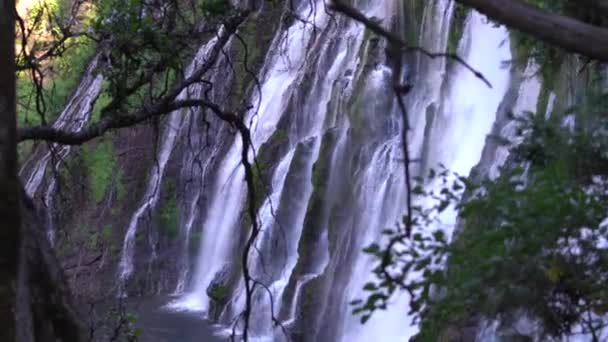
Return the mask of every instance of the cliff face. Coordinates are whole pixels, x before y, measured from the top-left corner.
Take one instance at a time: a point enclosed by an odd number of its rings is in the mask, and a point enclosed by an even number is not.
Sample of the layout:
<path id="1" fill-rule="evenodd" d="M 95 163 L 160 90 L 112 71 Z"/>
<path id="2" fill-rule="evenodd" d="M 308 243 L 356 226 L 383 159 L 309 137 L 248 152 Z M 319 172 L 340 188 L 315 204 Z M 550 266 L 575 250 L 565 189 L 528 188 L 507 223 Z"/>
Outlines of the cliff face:
<path id="1" fill-rule="evenodd" d="M 247 98 L 258 105 L 248 116 L 254 145 L 258 219 L 263 229 L 254 253 L 249 254 L 249 266 L 257 280 L 269 288 L 255 291 L 254 310 L 264 317 L 274 314 L 288 329 L 291 338 L 297 341 L 336 341 L 408 338 L 418 329 L 404 325 L 404 308 L 397 306 L 375 316 L 365 327 L 350 315 L 349 301 L 358 297 L 374 266 L 360 251 L 366 245 L 381 238 L 382 230 L 400 221 L 405 204 L 401 143 L 403 123 L 391 86 L 393 61 L 387 56 L 385 43 L 357 24 L 342 17 L 332 17 L 311 2 L 301 2 L 297 15 L 309 18 L 314 25 L 294 19 L 289 9 L 267 5 L 241 29 L 247 48 L 233 42 L 212 77 L 212 98 L 226 107 Z M 75 294 L 85 301 L 175 293 L 181 296 L 173 305 L 181 309 L 204 310 L 209 318 L 228 325 L 244 310 L 241 251 L 252 224 L 244 214 L 245 185 L 239 157 L 241 146 L 232 128 L 212 115 L 200 110 L 182 110 L 157 121 L 111 133 L 84 146 L 65 150 L 40 143 L 20 171 L 29 192 L 46 211 L 49 234 Z M 528 111 L 547 114 L 560 112 L 584 93 L 587 73 L 575 74 L 578 61 L 567 59 L 552 80 L 540 79 L 534 62 L 513 59 L 518 48 L 504 28 L 496 27 L 477 14 L 455 9 L 451 0 L 425 1 L 356 1 L 366 13 L 432 51 L 455 49 L 494 84 L 491 90 L 468 71 L 443 59 L 430 59 L 417 55 L 407 55 L 405 78 L 415 85 L 405 102 L 410 113 L 409 150 L 416 160 L 415 175 L 420 175 L 441 163 L 461 174 L 494 177 L 508 158 L 507 150 L 487 135 L 513 136 L 513 126 L 507 114 Z M 66 123 L 75 118 L 87 121 L 91 112 L 90 101 L 103 84 L 99 68 L 88 68 L 63 115 Z M 268 319 L 254 323 L 253 334 L 280 340 L 284 338 Z M 195 58 L 205 58 L 205 44 Z M 475 321 L 467 336 L 477 333 Z"/>

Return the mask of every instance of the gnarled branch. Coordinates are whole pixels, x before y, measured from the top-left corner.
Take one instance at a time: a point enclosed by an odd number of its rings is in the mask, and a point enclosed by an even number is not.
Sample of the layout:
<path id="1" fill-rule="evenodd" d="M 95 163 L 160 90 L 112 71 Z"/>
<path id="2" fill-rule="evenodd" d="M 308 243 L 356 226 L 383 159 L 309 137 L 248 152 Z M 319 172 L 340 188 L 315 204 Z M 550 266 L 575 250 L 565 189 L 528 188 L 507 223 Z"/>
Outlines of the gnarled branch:
<path id="1" fill-rule="evenodd" d="M 167 114 L 180 109 L 190 107 L 203 107 L 211 110 L 222 119 L 228 118 L 231 114 L 222 110 L 217 104 L 205 99 L 178 99 L 179 95 L 190 86 L 201 81 L 202 77 L 214 66 L 220 53 L 240 24 L 245 20 L 249 13 L 248 11 L 243 11 L 227 20 L 218 35 L 217 41 L 214 45 L 208 57 L 202 65 L 193 72 L 191 76 L 180 82 L 175 86 L 164 96 L 155 103 L 127 114 L 120 114 L 120 103 L 113 101 L 102 110 L 101 120 L 77 132 L 72 132 L 56 128 L 50 125 L 45 125 L 33 127 L 23 127 L 18 130 L 18 141 L 35 140 L 41 140 L 68 145 L 79 145 L 102 135 L 110 130 L 132 126 L 151 118 Z"/>

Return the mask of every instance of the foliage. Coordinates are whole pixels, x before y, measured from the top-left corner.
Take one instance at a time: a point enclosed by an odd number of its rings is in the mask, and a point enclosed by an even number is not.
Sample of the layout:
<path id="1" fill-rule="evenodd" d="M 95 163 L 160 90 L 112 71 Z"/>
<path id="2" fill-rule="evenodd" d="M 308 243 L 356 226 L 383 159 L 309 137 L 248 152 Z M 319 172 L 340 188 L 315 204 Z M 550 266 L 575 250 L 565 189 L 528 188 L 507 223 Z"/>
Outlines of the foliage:
<path id="1" fill-rule="evenodd" d="M 95 46 L 92 42 L 85 39 L 76 39 L 71 49 L 71 53 L 56 58 L 47 64 L 47 77 L 43 84 L 41 90 L 37 88 L 27 72 L 19 72 L 17 76 L 17 90 L 18 94 L 17 105 L 17 115 L 20 125 L 24 126 L 31 125 L 40 125 L 43 119 L 48 122 L 52 122 L 59 114 L 63 109 L 70 95 L 75 88 L 88 62 L 94 51 Z M 39 91 L 42 101 L 37 106 L 37 97 Z"/>
<path id="2" fill-rule="evenodd" d="M 35 3 L 23 16 L 23 27 L 17 24 L 17 63 L 19 71 L 17 75 L 17 88 L 19 96 L 17 103 L 19 125 L 38 125 L 45 122 L 52 122 L 62 109 L 68 97 L 75 87 L 87 63 L 95 50 L 96 43 L 85 36 L 73 34 L 71 24 L 78 21 L 72 19 L 77 15 L 85 17 L 89 14 L 88 10 L 77 5 L 72 6 L 72 2 L 63 0 L 48 0 Z"/>
<path id="3" fill-rule="evenodd" d="M 89 240 L 90 247 L 88 248 L 91 250 L 97 250 L 100 248 L 104 247 L 107 243 L 111 243 L 111 240 L 113 232 L 111 225 L 106 225 L 100 230 L 102 231 L 97 231 L 91 234 Z"/>
<path id="4" fill-rule="evenodd" d="M 157 217 L 157 223 L 160 231 L 163 235 L 169 237 L 167 238 L 173 239 L 177 237 L 179 230 L 179 209 L 175 199 L 175 197 L 171 197 L 168 201 L 160 210 Z"/>
<path id="5" fill-rule="evenodd" d="M 229 294 L 229 288 L 226 286 L 222 284 L 215 284 L 215 286 L 210 287 L 210 288 L 207 292 L 208 296 L 214 300 L 216 301 L 220 301 L 226 298 Z"/>
<path id="6" fill-rule="evenodd" d="M 60 0 L 46 0 L 30 9 L 24 20 L 24 28 L 18 27 L 17 42 L 26 42 L 18 47 L 17 63 L 22 70 L 19 74 L 19 116 L 21 125 L 37 125 L 51 123 L 58 115 L 77 82 L 87 63 L 97 48 L 101 47 L 101 69 L 106 77 L 99 103 L 95 105 L 93 121 L 98 121 L 101 117 L 110 113 L 114 115 L 141 108 L 162 98 L 182 75 L 186 67 L 183 63 L 193 55 L 196 47 L 212 33 L 224 17 L 231 14 L 231 4 L 225 0 L 190 0 L 165 4 L 140 0 L 84 0 L 75 2 Z M 205 33 L 199 21 L 205 17 Z M 24 33 L 23 40 L 18 36 Z"/>
<path id="7" fill-rule="evenodd" d="M 93 145 L 83 145 L 83 158 L 88 174 L 90 188 L 94 199 L 98 202 L 102 201 L 112 182 L 112 179 L 116 165 L 113 155 L 113 147 L 111 141 L 106 141 Z"/>
<path id="8" fill-rule="evenodd" d="M 107 60 L 109 67 L 106 73 L 107 96 L 113 100 L 102 108 L 101 112 L 117 112 L 122 109 L 139 109 L 146 103 L 152 103 L 166 95 L 185 69 L 184 62 L 195 53 L 194 47 L 202 42 L 199 21 L 201 17 L 206 17 L 210 26 L 215 22 L 219 22 L 224 16 L 229 14 L 230 5 L 224 0 L 198 0 L 188 1 L 186 6 L 181 7 L 176 5 L 162 6 L 142 0 L 105 0 L 98 3 L 96 9 L 98 14 L 90 26 L 97 36 L 102 37 L 107 47 Z"/>
<path id="9" fill-rule="evenodd" d="M 555 337 L 567 335 L 580 323 L 586 331 L 596 330 L 604 324 L 598 316 L 608 312 L 608 293 L 605 288 L 608 277 L 608 224 L 605 220 L 608 212 L 608 157 L 605 153 L 608 142 L 608 122 L 600 119 L 591 131 L 576 132 L 561 123 L 531 116 L 520 118 L 523 142 L 512 148 L 512 165 L 522 165 L 526 167 L 505 167 L 500 177 L 475 183 L 444 170 L 430 173 L 428 179 L 439 190 L 427 190 L 421 184 L 414 189 L 420 202 L 433 204 L 414 206 L 413 235 L 407 238 L 402 227 L 386 230 L 387 244 L 372 244 L 364 250 L 378 260 L 378 266 L 374 271 L 376 280 L 364 286 L 371 293 L 366 300 L 358 300 L 352 303 L 364 322 L 378 309 L 384 309 L 397 289 L 406 290 L 410 296 L 410 314 L 418 321 L 422 320 L 420 341 L 437 341 L 449 325 L 458 325 L 475 314 L 490 319 L 517 316 L 524 312 L 542 324 L 543 334 Z M 439 228 L 440 214 L 453 205 L 464 225 L 453 242 L 449 244 L 447 234 Z M 463 189 L 467 195 L 466 201 L 460 201 Z"/>
<path id="10" fill-rule="evenodd" d="M 143 330 L 137 326 L 137 321 L 138 319 L 137 314 L 129 310 L 121 303 L 116 307 L 112 307 L 107 311 L 108 318 L 107 319 L 113 327 L 112 336 L 106 337 L 111 340 L 130 342 L 135 342 L 140 340 L 143 334 Z"/>
<path id="11" fill-rule="evenodd" d="M 92 109 L 90 122 L 94 123 L 99 122 L 101 116 L 101 110 L 111 103 L 112 99 L 110 92 L 109 94 L 108 86 L 109 86 L 107 81 L 103 81 L 102 84 L 100 93 L 97 99 L 94 104 Z"/>

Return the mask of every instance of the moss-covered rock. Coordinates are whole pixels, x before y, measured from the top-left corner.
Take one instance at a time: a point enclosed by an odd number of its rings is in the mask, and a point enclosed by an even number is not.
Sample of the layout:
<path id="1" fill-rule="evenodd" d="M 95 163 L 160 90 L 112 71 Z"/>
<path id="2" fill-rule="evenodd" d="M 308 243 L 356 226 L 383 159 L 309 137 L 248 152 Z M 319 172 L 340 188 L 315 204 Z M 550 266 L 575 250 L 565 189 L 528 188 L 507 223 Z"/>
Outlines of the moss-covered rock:
<path id="1" fill-rule="evenodd" d="M 448 42 L 447 51 L 450 53 L 457 53 L 460 42 L 464 34 L 466 20 L 470 12 L 470 9 L 459 3 L 455 3 L 454 8 L 453 15 L 449 31 L 448 38 Z"/>
<path id="2" fill-rule="evenodd" d="M 207 288 L 206 292 L 210 300 L 209 316 L 213 321 L 218 321 L 225 306 L 229 301 L 233 292 L 233 287 L 236 282 L 235 277 L 239 274 L 232 264 L 226 264 L 217 272 Z"/>
<path id="3" fill-rule="evenodd" d="M 232 52 L 234 59 L 232 64 L 234 76 L 233 90 L 231 100 L 234 105 L 240 105 L 241 103 L 255 86 L 254 80 L 260 76 L 260 72 L 270 46 L 280 24 L 280 19 L 283 9 L 281 5 L 271 2 L 263 2 L 262 8 L 253 16 L 244 23 L 239 31 L 240 39 L 235 40 L 235 42 L 232 46 Z"/>

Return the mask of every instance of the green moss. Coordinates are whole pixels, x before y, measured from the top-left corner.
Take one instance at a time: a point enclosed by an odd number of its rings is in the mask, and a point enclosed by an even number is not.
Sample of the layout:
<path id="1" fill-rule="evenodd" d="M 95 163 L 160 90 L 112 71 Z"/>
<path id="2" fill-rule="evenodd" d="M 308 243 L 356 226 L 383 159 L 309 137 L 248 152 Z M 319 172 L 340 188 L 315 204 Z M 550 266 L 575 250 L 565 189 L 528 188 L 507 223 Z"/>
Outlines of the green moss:
<path id="1" fill-rule="evenodd" d="M 319 153 L 319 159 L 313 164 L 312 180 L 313 190 L 308 205 L 303 228 L 303 238 L 299 246 L 301 254 L 309 252 L 304 250 L 312 247 L 310 243 L 317 239 L 321 232 L 323 218 L 327 212 L 325 205 L 325 198 L 327 191 L 326 187 L 330 176 L 331 163 L 333 152 L 337 138 L 337 131 L 331 130 L 324 134 Z"/>
<path id="2" fill-rule="evenodd" d="M 465 22 L 469 12 L 468 8 L 458 3 L 457 3 L 454 10 L 451 25 L 449 32 L 448 41 L 447 51 L 451 53 L 456 53 L 461 39 L 464 33 Z"/>
<path id="3" fill-rule="evenodd" d="M 381 52 L 378 38 L 366 30 L 364 36 L 358 55 L 363 67 L 358 68 L 354 76 L 355 82 L 352 95 L 347 105 L 349 118 L 351 123 L 351 127 L 355 135 L 359 135 L 369 131 L 368 122 L 366 118 L 366 112 L 375 101 L 370 101 L 369 96 L 366 96 L 366 91 L 368 88 L 368 81 L 370 73 L 376 69 L 375 62 Z M 340 94 L 335 95 L 339 98 Z"/>
<path id="4" fill-rule="evenodd" d="M 254 165 L 252 163 L 253 183 L 255 193 L 254 204 L 256 211 L 259 209 L 267 195 L 267 184 L 272 180 L 270 179 L 273 169 L 270 165 L 274 165 L 277 161 L 277 157 L 281 155 L 290 140 L 287 133 L 284 129 L 277 128 L 269 139 L 260 146 Z"/>
<path id="5" fill-rule="evenodd" d="M 267 177 L 267 168 L 265 163 L 258 158 L 257 158 L 255 163 L 252 166 L 253 181 L 254 195 L 254 206 L 256 210 L 259 209 L 265 199 L 267 190 L 265 181 Z M 245 214 L 245 217 L 248 219 L 249 214 Z M 251 223 L 249 220 L 249 224 Z"/>
<path id="6" fill-rule="evenodd" d="M 230 292 L 228 287 L 222 284 L 218 284 L 218 285 L 211 287 L 207 292 L 208 296 L 212 299 L 216 301 L 220 301 L 228 297 L 229 293 Z"/>
<path id="7" fill-rule="evenodd" d="M 99 250 L 105 246 L 109 243 L 111 243 L 111 240 L 113 232 L 111 225 L 106 225 L 99 231 L 91 233 L 88 232 L 85 227 L 82 227 L 83 233 L 89 235 L 89 249 L 93 251 Z"/>
<path id="8" fill-rule="evenodd" d="M 159 232 L 164 236 L 168 237 L 169 239 L 173 239 L 177 237 L 179 232 L 179 208 L 176 201 L 175 196 L 171 196 L 169 200 L 162 207 L 158 212 L 157 217 L 157 221 Z"/>
<path id="9" fill-rule="evenodd" d="M 324 275 L 314 278 L 302 286 L 301 302 L 299 303 L 301 306 L 301 310 L 303 317 L 316 317 L 318 310 L 318 305 L 323 299 L 318 297 L 322 293 L 323 287 Z"/>
<path id="10" fill-rule="evenodd" d="M 101 236 L 106 240 L 112 239 L 111 238 L 113 234 L 113 230 L 111 225 L 105 225 L 101 232 Z"/>
<path id="11" fill-rule="evenodd" d="M 277 142 L 283 142 L 286 140 L 288 140 L 288 136 L 287 131 L 281 128 L 277 128 L 273 133 L 269 140 L 270 143 Z"/>
<path id="12" fill-rule="evenodd" d="M 90 188 L 94 199 L 97 202 L 102 201 L 112 182 L 112 177 L 116 163 L 113 154 L 113 144 L 109 141 L 105 141 L 94 145 L 84 145 L 82 149 L 83 154 L 82 157 L 87 170 Z"/>
<path id="13" fill-rule="evenodd" d="M 115 183 L 117 194 L 117 200 L 121 202 L 124 198 L 126 194 L 126 190 L 123 183 L 123 173 L 122 169 L 119 169 L 117 173 Z"/>
<path id="14" fill-rule="evenodd" d="M 111 102 L 112 98 L 108 90 L 109 83 L 105 80 L 102 84 L 101 91 L 94 106 L 91 114 L 91 118 L 90 122 L 93 123 L 100 121 L 101 113 L 102 109 L 106 106 Z"/>
<path id="15" fill-rule="evenodd" d="M 233 52 L 235 55 L 233 67 L 234 69 L 234 92 L 233 101 L 235 105 L 240 105 L 247 93 L 251 88 L 254 78 L 259 72 L 263 65 L 265 54 L 269 47 L 276 32 L 276 27 L 280 21 L 281 12 L 281 6 L 267 2 L 263 11 L 256 16 L 246 21 L 239 32 L 242 39 L 233 45 Z"/>
<path id="16" fill-rule="evenodd" d="M 95 50 L 95 44 L 85 38 L 75 38 L 69 50 L 61 56 L 52 60 L 46 68 L 45 82 L 41 93 L 44 105 L 40 102 L 40 108 L 36 104 L 37 89 L 30 77 L 26 72 L 21 72 L 17 74 L 17 88 L 18 94 L 17 111 L 18 121 L 21 126 L 38 125 L 42 123 L 42 117 L 40 116 L 39 109 L 43 113 L 47 122 L 51 122 L 56 119 L 64 107 L 69 97 L 78 84 L 81 76 Z"/>
<path id="17" fill-rule="evenodd" d="M 546 112 L 548 107 L 549 97 L 551 93 L 550 84 L 549 86 L 547 82 L 543 82 L 539 95 L 536 112 L 540 114 L 541 115 L 545 115 Z"/>

